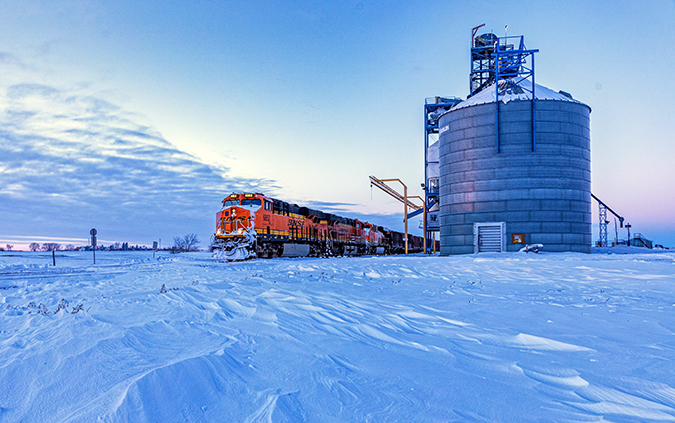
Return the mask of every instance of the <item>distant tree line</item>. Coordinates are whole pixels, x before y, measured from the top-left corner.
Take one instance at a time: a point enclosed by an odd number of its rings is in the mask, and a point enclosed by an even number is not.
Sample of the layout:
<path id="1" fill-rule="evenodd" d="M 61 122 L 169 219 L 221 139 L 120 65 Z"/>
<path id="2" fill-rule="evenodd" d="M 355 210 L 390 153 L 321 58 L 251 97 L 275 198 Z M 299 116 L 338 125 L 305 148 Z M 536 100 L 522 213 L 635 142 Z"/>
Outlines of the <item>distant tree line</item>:
<path id="1" fill-rule="evenodd" d="M 64 248 L 61 244 L 57 243 L 45 243 L 41 245 L 37 243 L 32 243 L 28 246 L 30 251 L 59 251 L 63 250 L 74 251 L 75 247 L 69 244 Z"/>
<path id="2" fill-rule="evenodd" d="M 39 251 L 79 251 L 83 250 L 87 251 L 91 251 L 92 247 L 88 245 L 86 246 L 75 246 L 71 244 L 68 244 L 64 246 L 58 243 L 46 243 L 42 244 L 36 243 L 31 243 L 29 246 L 29 250 L 34 252 Z M 143 251 L 152 250 L 148 246 L 130 245 L 126 242 L 122 243 L 116 242 L 108 246 L 102 245 L 97 245 L 96 250 L 103 251 Z M 0 252 L 2 249 L 0 246 Z"/>
<path id="3" fill-rule="evenodd" d="M 181 237 L 174 237 L 174 245 L 169 248 L 164 248 L 164 250 L 168 250 L 174 253 L 199 251 L 200 240 L 196 234 L 192 233 Z M 92 251 L 91 245 L 81 246 L 76 246 L 69 244 L 64 246 L 58 243 L 50 242 L 41 244 L 32 242 L 29 246 L 29 250 L 33 252 L 44 251 L 48 252 L 55 251 Z M 101 251 L 145 251 L 152 250 L 151 246 L 131 245 L 127 242 L 116 242 L 107 246 L 101 244 L 96 246 L 96 250 Z M 10 251 L 15 247 L 7 243 L 6 247 L 0 247 L 0 251 Z"/>
<path id="4" fill-rule="evenodd" d="M 32 251 L 58 251 L 62 250 L 62 248 L 61 244 L 55 243 L 45 243 L 41 245 L 37 243 L 31 243 L 29 246 L 29 250 Z"/>

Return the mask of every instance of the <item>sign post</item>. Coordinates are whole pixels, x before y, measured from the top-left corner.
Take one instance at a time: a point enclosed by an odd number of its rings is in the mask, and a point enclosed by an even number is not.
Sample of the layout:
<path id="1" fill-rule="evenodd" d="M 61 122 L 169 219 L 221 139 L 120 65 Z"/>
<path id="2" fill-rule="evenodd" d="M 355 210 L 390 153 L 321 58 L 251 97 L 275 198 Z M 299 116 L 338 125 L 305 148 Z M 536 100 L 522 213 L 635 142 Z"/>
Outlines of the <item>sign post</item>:
<path id="1" fill-rule="evenodd" d="M 158 245 L 157 241 L 153 241 L 153 258 L 155 258 L 156 250 L 157 252 Z"/>
<path id="2" fill-rule="evenodd" d="M 97 238 L 96 240 L 97 230 L 94 228 L 93 227 L 90 231 L 91 238 L 91 242 L 93 254 L 93 261 L 94 265 L 96 263 L 95 258 L 95 252 L 97 244 Z"/>

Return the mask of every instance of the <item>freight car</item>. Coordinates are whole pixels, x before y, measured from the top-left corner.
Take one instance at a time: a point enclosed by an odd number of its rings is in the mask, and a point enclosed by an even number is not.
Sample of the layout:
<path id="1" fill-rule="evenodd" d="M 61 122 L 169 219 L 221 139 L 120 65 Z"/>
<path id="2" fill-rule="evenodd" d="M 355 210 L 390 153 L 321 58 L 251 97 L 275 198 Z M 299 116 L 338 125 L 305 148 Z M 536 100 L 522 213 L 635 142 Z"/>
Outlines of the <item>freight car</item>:
<path id="1" fill-rule="evenodd" d="M 292 204 L 257 193 L 234 193 L 223 199 L 222 208 L 216 215 L 216 229 L 211 246 L 215 257 L 234 261 L 257 257 L 262 258 L 316 256 L 321 257 L 350 255 L 397 254 L 405 251 L 404 234 L 355 219 L 348 218 Z M 409 252 L 422 252 L 423 241 L 421 237 L 409 235 Z"/>

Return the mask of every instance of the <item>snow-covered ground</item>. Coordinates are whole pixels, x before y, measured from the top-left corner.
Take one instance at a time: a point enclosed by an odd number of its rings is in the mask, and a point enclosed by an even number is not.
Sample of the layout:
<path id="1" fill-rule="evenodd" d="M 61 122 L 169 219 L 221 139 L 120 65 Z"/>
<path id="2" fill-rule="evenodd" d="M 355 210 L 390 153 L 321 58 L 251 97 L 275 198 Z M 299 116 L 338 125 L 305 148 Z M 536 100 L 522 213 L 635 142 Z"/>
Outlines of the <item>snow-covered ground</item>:
<path id="1" fill-rule="evenodd" d="M 153 260 L 152 253 L 97 253 L 97 265 L 91 264 L 91 253 L 58 253 L 55 268 L 48 253 L 0 253 L 0 421 L 97 422 L 522 422 L 622 422 L 675 421 L 675 254 L 509 254 L 450 257 L 383 257 L 257 260 L 237 263 L 214 262 L 208 253 L 162 255 Z"/>

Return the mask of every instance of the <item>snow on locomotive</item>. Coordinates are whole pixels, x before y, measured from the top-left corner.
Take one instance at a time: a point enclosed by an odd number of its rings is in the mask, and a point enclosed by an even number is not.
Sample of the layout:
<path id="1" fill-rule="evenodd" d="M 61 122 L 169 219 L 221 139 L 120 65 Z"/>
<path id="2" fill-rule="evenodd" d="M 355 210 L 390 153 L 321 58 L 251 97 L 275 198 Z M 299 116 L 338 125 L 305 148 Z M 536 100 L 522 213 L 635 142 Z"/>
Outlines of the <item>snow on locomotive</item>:
<path id="1" fill-rule="evenodd" d="M 355 219 L 347 218 L 274 199 L 259 193 L 250 193 L 242 194 L 234 193 L 223 199 L 223 207 L 216 215 L 216 231 L 213 238 L 212 246 L 215 258 L 231 260 L 243 260 L 256 257 L 261 258 L 315 256 L 367 255 L 372 254 L 395 254 L 404 252 L 404 237 L 401 233 Z M 409 252 L 422 252 L 422 237 L 409 235 Z"/>

